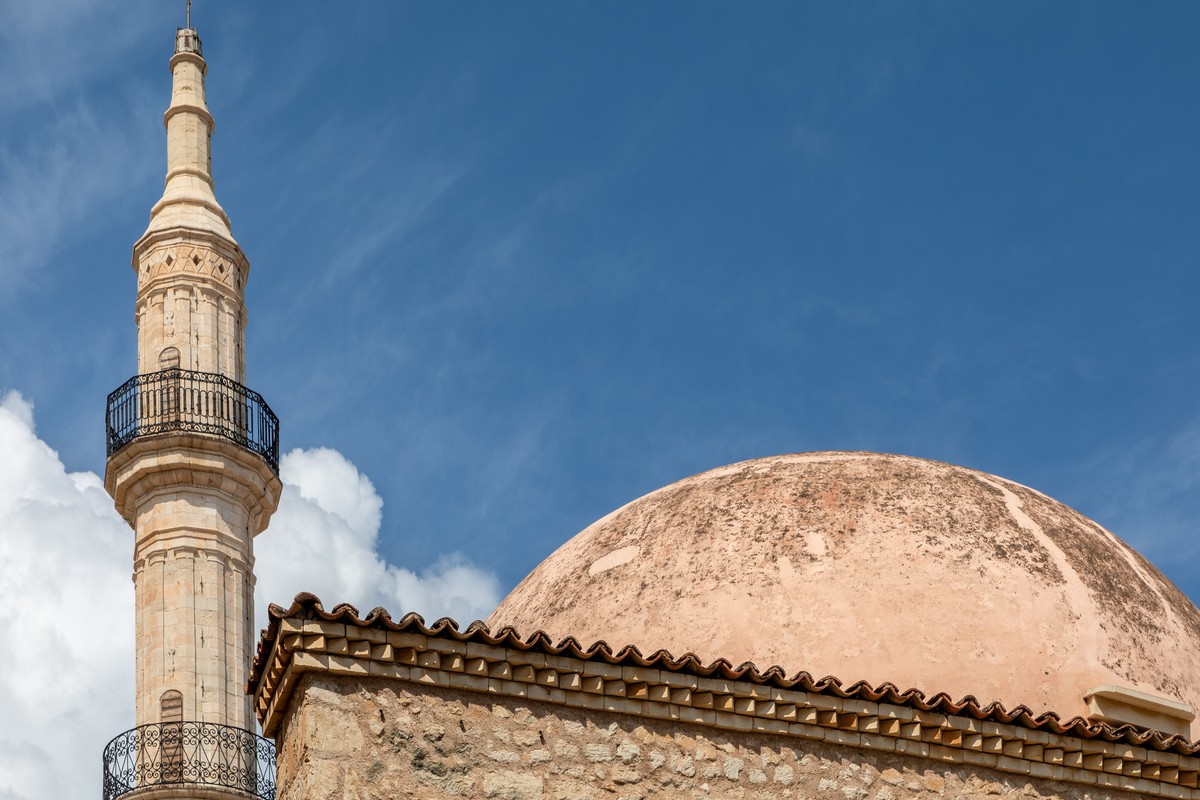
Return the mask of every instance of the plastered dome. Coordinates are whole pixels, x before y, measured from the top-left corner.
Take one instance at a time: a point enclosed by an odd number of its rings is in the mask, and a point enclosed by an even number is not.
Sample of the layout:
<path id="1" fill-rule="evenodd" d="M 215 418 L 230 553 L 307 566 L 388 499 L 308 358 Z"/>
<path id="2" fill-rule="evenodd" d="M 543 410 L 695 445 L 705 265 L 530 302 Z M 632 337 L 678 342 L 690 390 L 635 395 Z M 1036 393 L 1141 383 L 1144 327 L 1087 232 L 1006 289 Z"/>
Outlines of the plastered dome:
<path id="1" fill-rule="evenodd" d="M 617 509 L 564 544 L 514 589 L 487 621 L 494 628 L 508 624 L 525 634 L 544 629 L 551 637 L 636 645 L 645 655 L 660 649 L 786 670 L 916 689 L 1058 713 L 1064 718 L 1090 713 L 1083 696 L 1099 686 L 1133 691 L 1194 706 L 1200 701 L 1200 612 L 1167 578 L 1110 532 L 1061 503 L 1011 481 L 963 468 L 909 457 L 864 453 L 827 452 L 765 458 L 726 466 L 679 481 Z M 1183 709 L 1179 733 L 1187 733 L 1187 709 Z"/>

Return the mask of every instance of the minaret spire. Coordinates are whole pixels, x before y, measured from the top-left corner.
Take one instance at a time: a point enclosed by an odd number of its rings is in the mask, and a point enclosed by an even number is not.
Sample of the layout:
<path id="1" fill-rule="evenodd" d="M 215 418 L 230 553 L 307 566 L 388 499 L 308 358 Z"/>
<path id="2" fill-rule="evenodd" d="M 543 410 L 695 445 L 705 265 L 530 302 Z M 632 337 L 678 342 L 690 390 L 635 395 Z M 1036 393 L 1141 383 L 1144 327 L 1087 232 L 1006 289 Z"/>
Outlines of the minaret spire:
<path id="1" fill-rule="evenodd" d="M 189 27 L 179 29 L 176 34 L 175 51 L 169 63 L 173 78 L 171 103 L 164 114 L 164 124 L 167 130 L 167 170 L 163 196 L 152 208 L 150 224 L 143 238 L 163 230 L 182 227 L 195 229 L 220 237 L 236 247 L 228 217 L 215 198 L 212 170 L 212 138 L 216 123 L 207 106 L 205 84 L 207 68 L 198 31 Z"/>
<path id="2" fill-rule="evenodd" d="M 191 20 L 191 8 L 192 0 L 186 0 L 186 29 L 192 29 Z"/>
<path id="3" fill-rule="evenodd" d="M 207 68 L 198 31 L 189 27 L 176 30 L 175 49 L 169 63 L 172 76 L 172 99 L 163 117 L 167 142 L 167 166 L 163 196 L 152 206 L 149 225 L 133 248 L 133 266 L 138 275 L 139 373 L 149 373 L 169 365 L 224 375 L 244 383 L 244 313 L 243 292 L 250 265 L 232 233 L 228 216 L 216 199 L 212 171 L 212 143 L 215 121 L 207 106 L 205 81 Z M 187 333 L 197 315 L 210 318 L 197 337 Z M 158 350 L 151 346 L 158 339 Z"/>

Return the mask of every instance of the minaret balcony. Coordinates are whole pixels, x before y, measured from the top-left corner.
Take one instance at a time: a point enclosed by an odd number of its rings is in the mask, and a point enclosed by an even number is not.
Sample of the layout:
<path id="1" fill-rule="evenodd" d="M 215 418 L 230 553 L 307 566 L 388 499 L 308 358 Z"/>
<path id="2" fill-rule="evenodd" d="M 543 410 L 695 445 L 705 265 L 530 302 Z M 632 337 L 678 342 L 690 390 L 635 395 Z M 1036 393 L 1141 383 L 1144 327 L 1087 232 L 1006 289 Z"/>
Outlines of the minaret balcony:
<path id="1" fill-rule="evenodd" d="M 108 396 L 106 414 L 107 456 L 112 456 L 138 438 L 167 433 L 193 433 L 224 438 L 260 455 L 277 475 L 279 467 L 279 421 L 262 396 L 224 375 L 175 368 L 134 376 Z"/>
<path id="2" fill-rule="evenodd" d="M 186 790 L 205 789 L 203 796 L 255 797 L 265 800 L 275 800 L 276 749 L 273 742 L 250 731 L 214 723 L 179 721 L 140 726 L 119 735 L 109 742 L 103 752 L 103 800 L 112 800 L 127 795 L 132 800 L 136 797 L 155 797 L 201 796 L 200 792 Z"/>

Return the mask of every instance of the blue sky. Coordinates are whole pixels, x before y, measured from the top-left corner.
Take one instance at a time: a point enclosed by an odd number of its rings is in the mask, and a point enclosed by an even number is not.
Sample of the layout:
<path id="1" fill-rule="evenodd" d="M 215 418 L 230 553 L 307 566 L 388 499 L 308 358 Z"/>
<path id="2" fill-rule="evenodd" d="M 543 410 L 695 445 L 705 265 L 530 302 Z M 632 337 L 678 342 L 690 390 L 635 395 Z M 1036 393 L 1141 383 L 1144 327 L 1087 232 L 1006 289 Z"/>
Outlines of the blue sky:
<path id="1" fill-rule="evenodd" d="M 1200 108 L 1195 101 L 1200 5 L 1189 3 L 443 3 L 194 2 L 208 62 L 217 193 L 251 262 L 247 378 L 282 417 L 284 500 L 258 545 L 259 611 L 301 589 L 390 611 L 480 616 L 555 547 L 608 511 L 684 476 L 746 458 L 817 449 L 866 449 L 931 457 L 995 473 L 1047 492 L 1114 530 L 1200 599 L 1199 295 Z M 102 490 L 104 397 L 135 371 L 131 249 L 163 187 L 169 59 L 184 0 L 0 0 L 0 576 L 1 640 L 0 800 L 95 796 L 95 760 L 78 758 L 132 725 L 132 536 Z"/>
<path id="2" fill-rule="evenodd" d="M 1200 513 L 1197 316 L 1200 188 L 1195 4 L 557 3 L 532 4 L 266 3 L 196 0 L 194 15 L 208 57 L 217 193 L 251 262 L 248 379 L 281 416 L 285 448 L 334 448 L 370 479 L 383 502 L 379 551 L 396 563 L 426 564 L 457 551 L 510 587 L 558 545 L 607 511 L 683 476 L 744 458 L 815 449 L 870 449 L 931 457 L 1001 474 L 1062 499 L 1133 543 L 1196 598 L 1200 593 L 1193 519 Z M 134 371 L 133 282 L 128 253 L 162 187 L 169 54 L 184 2 L 0 3 L 0 384 L 34 403 L 39 434 L 70 470 L 103 471 L 103 397 Z"/>

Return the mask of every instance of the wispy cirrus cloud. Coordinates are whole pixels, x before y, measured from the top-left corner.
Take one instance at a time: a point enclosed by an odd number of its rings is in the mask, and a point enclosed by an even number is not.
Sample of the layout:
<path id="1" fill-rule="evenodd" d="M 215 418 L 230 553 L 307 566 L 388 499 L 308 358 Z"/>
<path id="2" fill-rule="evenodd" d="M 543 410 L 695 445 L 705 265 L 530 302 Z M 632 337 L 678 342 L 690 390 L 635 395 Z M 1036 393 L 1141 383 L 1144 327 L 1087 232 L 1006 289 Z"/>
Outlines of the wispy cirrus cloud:
<path id="1" fill-rule="evenodd" d="M 1148 437 L 1129 445 L 1103 448 L 1076 469 L 1077 495 L 1088 513 L 1130 544 L 1176 581 L 1185 592 L 1194 597 L 1200 592 L 1200 586 L 1188 568 L 1200 555 L 1197 519 L 1200 515 L 1200 417 L 1162 436 Z"/>
<path id="2" fill-rule="evenodd" d="M 0 3 L 0 73 L 6 77 L 0 84 L 0 118 L 37 105 L 53 103 L 65 95 L 85 90 L 91 85 L 102 82 L 129 60 L 131 48 L 142 46 L 145 34 L 162 26 L 164 6 L 151 0 L 128 0 L 119 4 L 98 4 L 82 0 L 55 0 L 51 2 L 24 2 L 13 0 Z"/>
<path id="3" fill-rule="evenodd" d="M 135 0 L 115 6 L 102 6 L 77 0 L 49 2 L 0 2 L 0 93 L 0 259 L 0 277 L 7 289 L 0 301 L 11 300 L 54 255 L 70 248 L 73 230 L 105 218 L 104 209 L 130 188 L 130 165 L 145 163 L 144 154 L 157 144 L 149 139 L 162 102 L 154 103 L 143 86 L 128 86 L 117 104 L 107 87 L 142 49 L 147 31 L 161 20 L 161 9 L 147 0 Z"/>
<path id="4" fill-rule="evenodd" d="M 0 141 L 0 277 L 11 289 L 28 281 L 35 272 L 66 247 L 66 233 L 100 215 L 106 205 L 127 192 L 130 163 L 138 163 L 138 153 L 153 145 L 139 134 L 139 129 L 120 125 L 116 120 L 98 117 L 85 101 L 77 98 L 46 119 L 41 131 L 17 141 Z"/>

